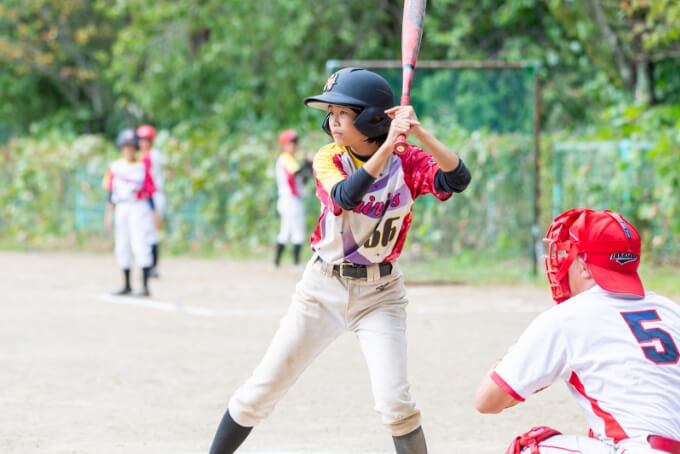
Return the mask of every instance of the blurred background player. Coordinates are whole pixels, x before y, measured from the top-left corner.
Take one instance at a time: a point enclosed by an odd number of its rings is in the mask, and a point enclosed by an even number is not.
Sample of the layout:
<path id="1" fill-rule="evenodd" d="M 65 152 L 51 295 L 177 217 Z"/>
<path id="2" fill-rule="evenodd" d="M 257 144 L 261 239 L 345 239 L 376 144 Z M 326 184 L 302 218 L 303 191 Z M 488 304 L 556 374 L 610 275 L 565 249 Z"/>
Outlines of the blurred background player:
<path id="1" fill-rule="evenodd" d="M 680 453 L 680 308 L 668 299 L 644 289 L 637 272 L 640 261 L 640 238 L 636 228 L 620 215 L 610 211 L 597 212 L 587 209 L 572 209 L 556 217 L 546 234 L 546 270 L 554 301 L 558 304 L 537 317 L 491 373 L 484 379 L 477 394 L 476 407 L 481 413 L 498 413 L 563 378 L 584 413 L 590 429 L 590 437 L 561 435 L 554 429 L 538 427 L 516 438 L 508 449 L 507 453 L 559 453 L 574 452 L 592 454 Z"/>
<path id="2" fill-rule="evenodd" d="M 153 195 L 155 211 L 153 218 L 153 224 L 149 234 L 149 242 L 151 246 L 152 260 L 150 273 L 150 277 L 159 277 L 158 271 L 159 255 L 159 245 L 160 239 L 159 230 L 161 229 L 163 216 L 166 202 L 164 191 L 164 180 L 162 155 L 158 149 L 154 147 L 154 141 L 156 137 L 156 130 L 152 125 L 144 124 L 137 128 L 136 133 L 139 140 L 140 154 L 139 159 L 145 162 L 150 168 L 156 190 Z"/>
<path id="3" fill-rule="evenodd" d="M 442 202 L 466 188 L 470 181 L 470 174 L 460 159 L 420 125 L 412 106 L 395 106 L 392 91 L 386 80 L 379 75 L 361 68 L 346 68 L 334 73 L 327 81 L 321 95 L 305 99 L 305 105 L 323 110 L 327 115 L 322 127 L 334 140 L 321 148 L 314 157 L 313 167 L 322 213 L 311 241 L 315 254 L 308 263 L 290 305 L 264 357 L 251 376 L 233 395 L 214 437 L 210 454 L 228 454 L 234 452 L 256 425 L 270 414 L 276 404 L 317 356 L 336 338 L 349 330 L 356 335 L 367 364 L 377 412 L 391 434 L 397 454 L 425 454 L 427 449 L 419 410 L 410 394 L 407 373 L 406 317 L 407 298 L 398 261 L 411 223 L 413 203 L 417 197 L 431 193 Z M 411 144 L 403 154 L 395 155 L 392 150 L 399 134 L 410 134 L 419 140 L 423 149 Z"/>
<path id="4" fill-rule="evenodd" d="M 123 288 L 114 294 L 127 295 L 132 293 L 130 282 L 130 270 L 134 259 L 135 264 L 142 268 L 142 290 L 138 296 L 150 296 L 148 280 L 152 262 L 151 248 L 148 241 L 149 233 L 153 226 L 154 207 L 153 196 L 155 189 L 149 163 L 138 158 L 138 139 L 133 129 L 125 129 L 119 133 L 116 143 L 121 153 L 121 157 L 110 165 L 104 177 L 103 186 L 109 193 L 109 199 L 105 212 L 105 224 L 110 230 L 113 216 L 115 251 L 117 262 L 123 272 L 124 282 Z"/>
<path id="5" fill-rule="evenodd" d="M 294 129 L 286 129 L 279 136 L 280 153 L 275 168 L 278 195 L 277 208 L 280 218 L 280 227 L 277 240 L 274 263 L 278 268 L 284 250 L 287 243 L 292 242 L 294 264 L 298 265 L 300 261 L 300 255 L 302 244 L 305 239 L 305 216 L 303 187 L 308 175 L 311 174 L 311 161 L 306 159 L 301 165 L 296 155 L 298 148 L 298 135 Z"/>

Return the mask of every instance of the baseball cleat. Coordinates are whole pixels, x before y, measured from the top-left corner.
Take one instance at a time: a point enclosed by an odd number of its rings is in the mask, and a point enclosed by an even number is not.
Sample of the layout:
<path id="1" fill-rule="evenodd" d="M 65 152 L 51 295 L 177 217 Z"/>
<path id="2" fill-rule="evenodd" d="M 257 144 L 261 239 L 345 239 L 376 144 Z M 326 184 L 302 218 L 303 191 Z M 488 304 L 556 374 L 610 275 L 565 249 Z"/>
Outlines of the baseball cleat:
<path id="1" fill-rule="evenodd" d="M 123 287 L 122 289 L 112 293 L 113 295 L 118 296 L 122 296 L 129 295 L 132 293 L 132 289 L 129 287 Z"/>
<path id="2" fill-rule="evenodd" d="M 139 292 L 134 295 L 137 297 L 151 297 L 150 292 L 148 288 L 145 288 Z"/>

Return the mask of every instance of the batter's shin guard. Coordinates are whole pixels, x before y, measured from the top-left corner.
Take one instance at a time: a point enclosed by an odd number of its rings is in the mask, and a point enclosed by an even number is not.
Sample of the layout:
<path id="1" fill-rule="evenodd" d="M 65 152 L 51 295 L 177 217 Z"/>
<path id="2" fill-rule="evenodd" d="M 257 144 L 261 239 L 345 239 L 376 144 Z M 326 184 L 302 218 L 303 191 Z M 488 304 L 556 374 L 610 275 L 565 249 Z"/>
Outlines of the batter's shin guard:
<path id="1" fill-rule="evenodd" d="M 418 427 L 417 429 L 405 435 L 401 436 L 393 437 L 395 448 L 397 454 L 427 454 L 427 448 L 423 430 L 422 427 Z"/>
<path id="2" fill-rule="evenodd" d="M 253 428 L 241 426 L 234 421 L 227 410 L 224 415 L 219 425 L 210 449 L 209 454 L 230 454 L 234 453 L 247 437 Z"/>

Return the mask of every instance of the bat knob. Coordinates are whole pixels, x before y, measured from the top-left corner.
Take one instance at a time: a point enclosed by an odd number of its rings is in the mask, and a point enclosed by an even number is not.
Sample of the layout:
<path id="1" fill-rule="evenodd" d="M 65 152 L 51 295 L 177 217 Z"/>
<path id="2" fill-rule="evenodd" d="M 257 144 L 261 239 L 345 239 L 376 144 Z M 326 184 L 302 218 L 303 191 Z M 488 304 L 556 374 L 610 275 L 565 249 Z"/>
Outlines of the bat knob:
<path id="1" fill-rule="evenodd" d="M 393 152 L 396 153 L 400 154 L 405 152 L 407 148 L 407 144 L 405 135 L 400 135 L 397 139 L 393 146 Z"/>

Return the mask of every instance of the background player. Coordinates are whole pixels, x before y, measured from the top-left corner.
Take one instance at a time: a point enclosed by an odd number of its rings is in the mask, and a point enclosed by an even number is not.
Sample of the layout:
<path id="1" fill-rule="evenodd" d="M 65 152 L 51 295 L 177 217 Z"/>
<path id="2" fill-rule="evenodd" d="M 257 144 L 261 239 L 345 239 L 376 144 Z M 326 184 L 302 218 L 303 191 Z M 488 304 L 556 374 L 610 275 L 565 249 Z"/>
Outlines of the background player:
<path id="1" fill-rule="evenodd" d="M 233 395 L 213 441 L 211 454 L 233 453 L 259 421 L 265 418 L 315 357 L 343 332 L 352 331 L 356 335 L 367 363 L 377 411 L 393 437 L 397 454 L 421 454 L 427 452 L 419 411 L 410 395 L 407 377 L 406 316 L 407 301 L 402 276 L 397 264 L 411 221 L 412 204 L 417 197 L 430 193 L 442 201 L 465 189 L 471 177 L 462 161 L 420 125 L 411 106 L 395 107 L 391 88 L 381 76 L 361 68 L 345 68 L 332 75 L 326 83 L 322 94 L 305 100 L 305 104 L 328 112 L 322 127 L 335 141 L 316 152 L 313 165 L 322 212 L 311 242 L 315 255 L 308 263 L 288 311 L 261 362 L 247 381 Z M 410 145 L 404 154 L 394 155 L 392 149 L 396 137 L 401 133 L 413 135 L 422 143 L 423 149 Z"/>
<path id="2" fill-rule="evenodd" d="M 164 191 L 164 184 L 163 161 L 160 151 L 153 146 L 156 135 L 156 130 L 152 125 L 144 124 L 137 128 L 136 133 L 139 140 L 140 154 L 140 160 L 144 161 L 146 165 L 150 167 L 155 187 L 155 191 L 153 197 L 155 212 L 153 218 L 153 224 L 149 232 L 149 242 L 151 247 L 152 259 L 151 269 L 149 273 L 151 277 L 158 277 L 159 247 L 160 238 L 159 231 L 162 225 L 162 218 L 164 213 L 166 201 Z"/>
<path id="3" fill-rule="evenodd" d="M 103 186 L 109 193 L 109 200 L 105 212 L 105 224 L 110 230 L 112 214 L 114 222 L 115 255 L 119 266 L 123 270 L 124 286 L 116 295 L 127 295 L 132 293 L 130 282 L 130 270 L 133 258 L 136 264 L 142 268 L 143 288 L 139 296 L 149 296 L 148 278 L 152 262 L 151 249 L 148 242 L 149 231 L 153 228 L 153 217 L 154 205 L 152 197 L 155 191 L 153 180 L 148 162 L 138 160 L 138 140 L 135 133 L 131 128 L 119 132 L 116 143 L 122 154 L 121 158 L 115 161 L 109 166 L 104 179 Z"/>
<path id="4" fill-rule="evenodd" d="M 305 217 L 303 188 L 307 172 L 311 172 L 311 162 L 306 159 L 301 166 L 296 156 L 298 148 L 298 136 L 295 130 L 288 129 L 279 134 L 280 153 L 275 167 L 278 195 L 277 208 L 280 218 L 280 229 L 278 233 L 274 264 L 278 267 L 286 244 L 292 241 L 294 265 L 299 265 L 301 248 L 305 236 Z"/>
<path id="5" fill-rule="evenodd" d="M 619 214 L 609 211 L 597 212 L 586 209 L 572 209 L 554 219 L 547 233 L 546 271 L 554 299 L 558 304 L 535 319 L 496 367 L 482 382 L 476 398 L 476 408 L 483 413 L 498 413 L 562 378 L 581 407 L 589 425 L 592 437 L 564 436 L 549 428 L 539 427 L 516 439 L 507 452 L 517 452 L 538 441 L 540 449 L 525 452 L 556 453 L 574 452 L 611 454 L 618 453 L 680 452 L 680 310 L 675 303 L 651 292 L 645 292 L 637 271 L 640 260 L 640 238 L 635 228 Z"/>

